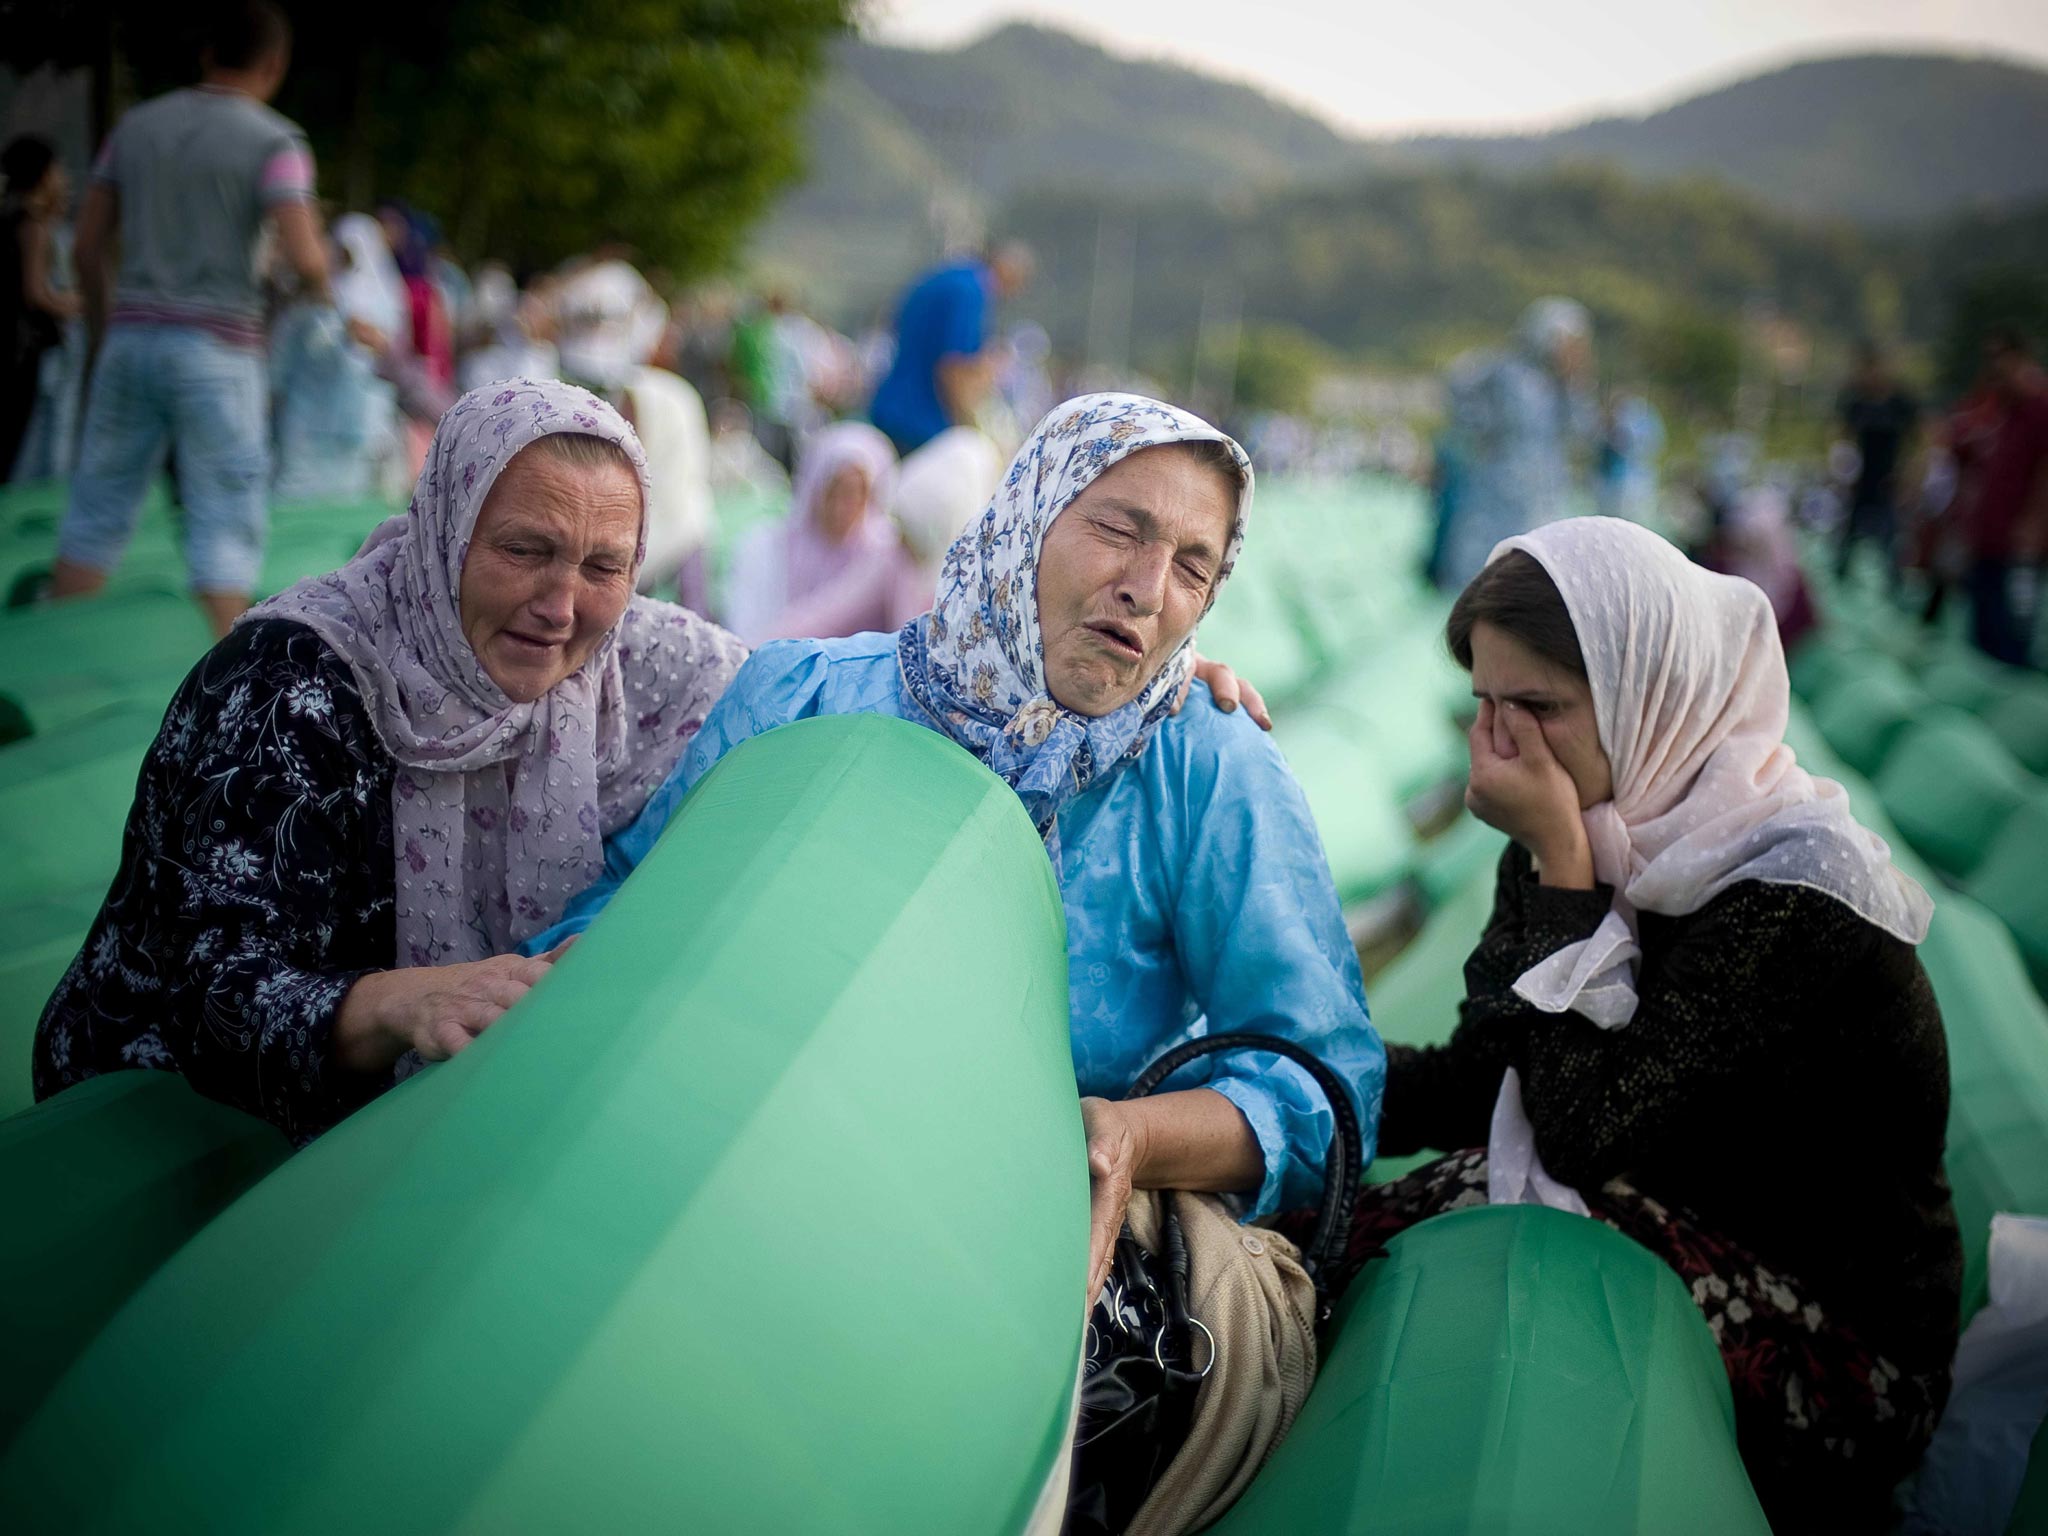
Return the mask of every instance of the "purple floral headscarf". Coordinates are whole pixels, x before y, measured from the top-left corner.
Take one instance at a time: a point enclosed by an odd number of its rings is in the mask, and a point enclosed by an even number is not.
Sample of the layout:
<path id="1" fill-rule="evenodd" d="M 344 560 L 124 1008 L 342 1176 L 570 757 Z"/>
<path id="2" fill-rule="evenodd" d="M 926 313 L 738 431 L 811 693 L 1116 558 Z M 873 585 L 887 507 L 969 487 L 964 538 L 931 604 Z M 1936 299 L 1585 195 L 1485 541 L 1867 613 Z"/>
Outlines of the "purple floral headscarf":
<path id="1" fill-rule="evenodd" d="M 644 515 L 637 561 L 645 555 L 646 461 L 634 432 L 612 408 L 587 391 L 559 382 L 518 379 L 495 383 L 464 395 L 441 420 L 408 510 L 378 527 L 352 562 L 254 607 L 244 619 L 287 619 L 309 626 L 349 664 L 382 744 L 399 765 L 393 781 L 397 964 L 445 964 L 501 954 L 549 926 L 602 869 L 602 838 L 631 821 L 674 765 L 747 653 L 736 639 L 688 610 L 639 596 L 582 667 L 531 704 L 512 701 L 496 686 L 464 637 L 460 614 L 461 578 L 473 531 L 490 488 L 512 457 L 542 436 L 563 432 L 593 435 L 624 449 L 640 482 Z"/>

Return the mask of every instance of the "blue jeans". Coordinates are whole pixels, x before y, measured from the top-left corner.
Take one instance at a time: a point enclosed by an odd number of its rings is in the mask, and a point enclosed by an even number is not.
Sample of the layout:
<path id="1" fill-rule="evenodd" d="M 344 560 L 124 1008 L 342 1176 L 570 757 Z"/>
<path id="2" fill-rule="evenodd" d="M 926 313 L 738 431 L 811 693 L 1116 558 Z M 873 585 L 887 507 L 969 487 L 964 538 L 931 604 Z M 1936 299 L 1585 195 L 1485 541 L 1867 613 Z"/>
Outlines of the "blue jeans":
<path id="1" fill-rule="evenodd" d="M 186 515 L 185 551 L 192 589 L 200 592 L 249 593 L 259 577 L 267 528 L 266 492 L 269 464 L 265 362 L 261 352 L 236 346 L 198 327 L 122 325 L 109 330 L 92 376 L 84 432 L 67 511 L 59 534 L 58 555 L 70 562 L 106 572 L 117 566 L 132 534 L 150 480 L 159 471 L 167 447 L 174 448 L 178 488 Z"/>

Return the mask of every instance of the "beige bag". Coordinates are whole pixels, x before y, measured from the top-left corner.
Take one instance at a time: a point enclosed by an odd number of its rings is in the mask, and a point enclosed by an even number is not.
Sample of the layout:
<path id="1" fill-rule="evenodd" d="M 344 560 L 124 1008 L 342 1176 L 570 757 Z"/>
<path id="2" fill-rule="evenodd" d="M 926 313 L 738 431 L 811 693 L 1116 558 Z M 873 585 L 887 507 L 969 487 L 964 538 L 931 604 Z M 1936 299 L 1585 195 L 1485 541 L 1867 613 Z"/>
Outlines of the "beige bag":
<path id="1" fill-rule="evenodd" d="M 1268 1229 L 1240 1224 L 1214 1194 L 1137 1191 L 1125 1213 L 1134 1237 L 1151 1252 L 1161 1248 L 1162 1201 L 1173 1200 L 1189 1256 L 1188 1310 L 1213 1336 L 1214 1363 L 1198 1392 L 1190 1434 L 1130 1525 L 1129 1536 L 1181 1536 L 1221 1519 L 1284 1438 L 1313 1383 L 1317 1368 L 1315 1289 L 1294 1243 Z"/>

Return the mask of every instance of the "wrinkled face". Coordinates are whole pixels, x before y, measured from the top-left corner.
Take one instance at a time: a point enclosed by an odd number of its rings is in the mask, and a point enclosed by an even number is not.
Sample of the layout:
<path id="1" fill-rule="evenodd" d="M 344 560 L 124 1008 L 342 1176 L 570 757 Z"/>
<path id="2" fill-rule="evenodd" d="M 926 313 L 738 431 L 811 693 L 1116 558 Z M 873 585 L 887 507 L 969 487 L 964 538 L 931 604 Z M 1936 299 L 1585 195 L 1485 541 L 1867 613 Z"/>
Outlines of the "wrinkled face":
<path id="1" fill-rule="evenodd" d="M 1139 450 L 1107 469 L 1056 518 L 1045 537 L 1037 573 L 1037 601 L 1048 690 L 1060 706 L 1089 717 L 1106 716 L 1134 699 L 1194 629 L 1210 600 L 1233 527 L 1237 495 L 1216 471 L 1184 453 L 1163 447 Z"/>
<path id="2" fill-rule="evenodd" d="M 1552 753 L 1574 782 L 1582 811 L 1613 797 L 1611 764 L 1599 740 L 1591 689 L 1586 679 L 1538 654 L 1513 636 L 1483 621 L 1472 628 L 1472 692 L 1475 699 L 1494 702 L 1494 751 L 1507 758 L 1519 755 L 1500 705 L 1511 701 L 1524 707 L 1537 722 Z"/>
<path id="3" fill-rule="evenodd" d="M 842 542 L 854 532 L 866 512 L 872 488 L 870 476 L 865 468 L 857 464 L 848 464 L 837 471 L 820 494 L 814 517 L 819 531 L 833 543 Z"/>
<path id="4" fill-rule="evenodd" d="M 481 509 L 462 572 L 459 606 L 463 633 L 491 679 L 515 702 L 532 702 L 581 667 L 622 616 L 631 597 L 641 515 L 638 480 L 623 463 L 589 468 L 528 450 L 519 452 L 499 475 Z"/>

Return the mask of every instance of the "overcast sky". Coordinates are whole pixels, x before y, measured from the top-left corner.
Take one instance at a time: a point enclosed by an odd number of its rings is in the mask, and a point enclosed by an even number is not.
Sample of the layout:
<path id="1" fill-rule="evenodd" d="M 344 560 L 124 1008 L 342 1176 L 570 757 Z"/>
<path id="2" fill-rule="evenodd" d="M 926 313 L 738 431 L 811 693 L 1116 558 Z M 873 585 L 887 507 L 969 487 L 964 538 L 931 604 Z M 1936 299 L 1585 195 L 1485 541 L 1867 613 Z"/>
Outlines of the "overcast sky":
<path id="1" fill-rule="evenodd" d="M 1124 54 L 1164 57 L 1246 81 L 1360 132 L 1546 127 L 1614 111 L 1641 111 L 1795 58 L 1862 50 L 1934 50 L 2015 57 L 2048 66 L 2048 0 L 1641 0 L 1625 5 L 1608 0 L 871 0 L 870 37 L 923 47 L 957 45 L 1010 20 L 1032 20 L 1088 37 Z"/>

